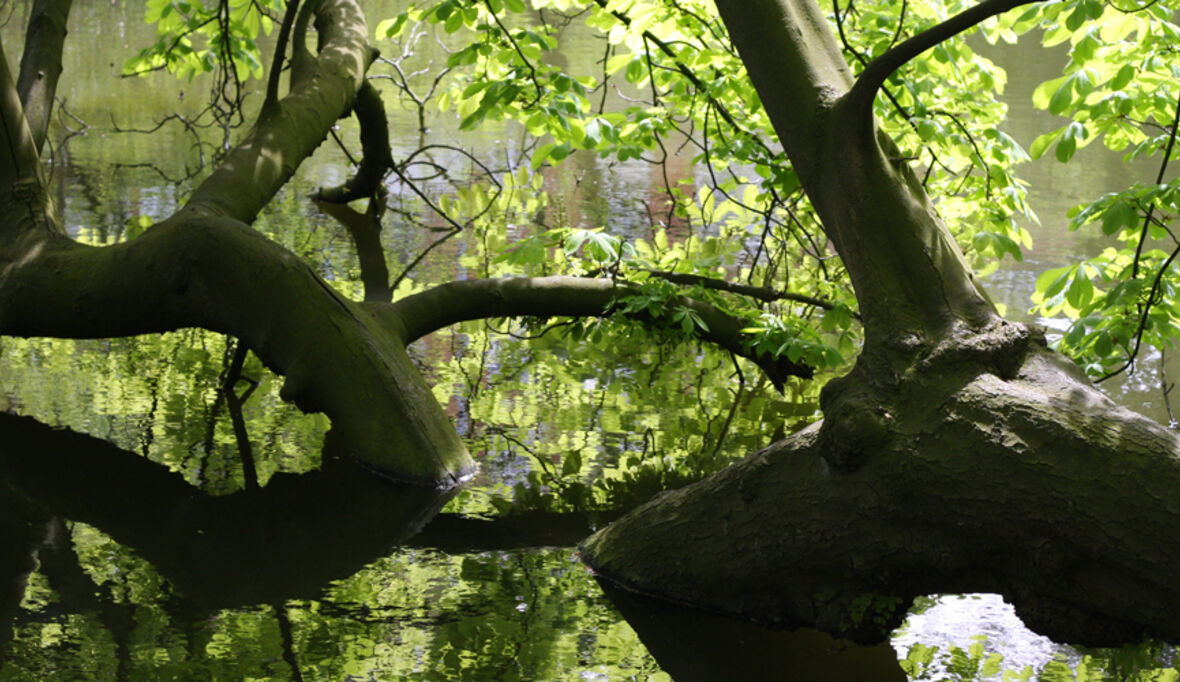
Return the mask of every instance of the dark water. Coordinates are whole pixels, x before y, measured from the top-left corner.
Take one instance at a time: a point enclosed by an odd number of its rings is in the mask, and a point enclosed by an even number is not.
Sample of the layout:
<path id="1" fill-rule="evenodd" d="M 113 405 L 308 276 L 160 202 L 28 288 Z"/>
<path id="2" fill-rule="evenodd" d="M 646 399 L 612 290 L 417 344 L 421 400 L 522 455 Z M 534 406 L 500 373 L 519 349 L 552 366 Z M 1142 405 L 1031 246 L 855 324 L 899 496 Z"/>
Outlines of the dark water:
<path id="1" fill-rule="evenodd" d="M 422 341 L 413 351 L 482 467 L 477 481 L 449 497 L 380 483 L 320 447 L 328 423 L 322 416 L 301 414 L 278 399 L 279 380 L 248 359 L 244 373 L 259 384 L 243 407 L 261 489 L 252 491 L 219 384 L 233 351 L 226 338 L 193 329 L 156 337 L 83 342 L 0 338 L 0 577 L 2 614 L 13 629 L 0 680 L 212 679 L 339 680 L 725 680 L 954 680 L 1176 679 L 1170 648 L 1147 644 L 1121 652 L 1076 650 L 1031 634 L 993 595 L 958 595 L 922 600 L 889 646 L 854 648 L 814 632 L 779 633 L 617 594 L 614 603 L 575 556 L 573 545 L 612 517 L 606 509 L 624 507 L 688 472 L 709 470 L 773 440 L 772 423 L 802 423 L 815 416 L 814 388 L 779 398 L 749 378 L 735 390 L 727 358 L 658 349 L 642 338 L 571 348 L 561 342 L 520 342 L 471 324 Z M 201 109 L 205 86 L 161 77 L 116 79 L 123 58 L 149 38 L 137 8 L 89 2 L 76 10 L 62 93 L 67 109 L 90 127 L 53 150 L 58 196 L 70 232 L 86 242 L 113 243 L 174 209 L 190 186 L 181 179 L 196 160 L 185 128 L 169 124 L 151 135 L 115 132 L 116 126 L 147 128 L 178 107 L 191 116 Z M 344 232 L 305 200 L 312 188 L 342 181 L 350 168 L 342 153 L 327 144 L 258 222 L 258 229 L 315 263 L 327 280 L 353 296 L 361 292 L 355 252 Z M 1125 182 L 1125 169 L 1096 154 L 1067 169 L 1040 162 L 1031 171 L 1034 206 L 1045 221 L 1029 259 L 994 275 L 988 285 L 1014 311 L 1024 310 L 1036 271 L 1090 248 L 1084 237 L 1062 233 L 1062 210 L 1080 199 L 1067 188 Z M 545 177 L 545 185 L 575 222 L 639 230 L 655 191 L 651 169 L 635 163 L 609 168 L 592 157 L 578 157 L 572 175 Z M 439 246 L 401 289 L 402 295 L 444 279 L 480 274 L 489 267 L 488 235 L 474 233 Z M 438 235 L 391 216 L 383 237 L 391 270 L 398 272 Z M 473 142 L 494 157 L 518 151 L 519 130 L 491 126 Z M 1135 378 L 1120 394 L 1131 403 L 1153 410 L 1154 382 Z M 1037 114 L 1023 111 L 1011 132 L 1026 145 L 1045 124 Z M 391 105 L 394 131 L 416 130 L 415 112 Z M 405 154 L 418 143 L 415 133 L 396 136 L 395 152 Z M 449 140 L 454 124 L 440 120 L 431 135 Z M 604 480 L 588 500 L 576 484 Z M 1023 100 L 1016 77 L 1012 75 L 1013 108 Z M 10 56 L 15 44 L 11 25 L 5 35 Z M 395 5 L 376 2 L 373 18 Z M 344 140 L 356 133 L 342 122 Z"/>

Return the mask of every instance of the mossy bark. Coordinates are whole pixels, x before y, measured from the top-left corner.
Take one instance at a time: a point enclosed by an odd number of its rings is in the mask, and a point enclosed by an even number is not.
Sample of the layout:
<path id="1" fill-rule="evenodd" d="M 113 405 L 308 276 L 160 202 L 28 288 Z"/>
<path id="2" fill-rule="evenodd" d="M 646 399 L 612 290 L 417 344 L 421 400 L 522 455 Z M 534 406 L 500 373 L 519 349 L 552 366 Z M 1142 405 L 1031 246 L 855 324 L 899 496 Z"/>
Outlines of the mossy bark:
<path id="1" fill-rule="evenodd" d="M 325 0 L 314 4 L 321 48 L 315 58 L 301 52 L 299 74 L 285 98 L 266 104 L 255 127 L 197 189 L 186 206 L 133 241 L 99 249 L 75 243 L 63 233 L 43 179 L 38 152 L 40 144 L 31 130 L 7 65 L 0 60 L 0 120 L 7 143 L 0 152 L 0 202 L 9 217 L 0 227 L 0 334 L 89 338 L 160 332 L 186 327 L 200 327 L 237 336 L 270 367 L 287 378 L 282 394 L 304 409 L 328 414 L 339 443 L 360 460 L 387 477 L 433 485 L 454 485 L 475 466 L 433 394 L 405 352 L 405 341 L 358 304 L 346 300 L 297 257 L 261 235 L 248 225 L 327 135 L 338 118 L 350 109 L 373 53 L 366 39 L 368 31 L 360 8 L 353 0 Z"/>

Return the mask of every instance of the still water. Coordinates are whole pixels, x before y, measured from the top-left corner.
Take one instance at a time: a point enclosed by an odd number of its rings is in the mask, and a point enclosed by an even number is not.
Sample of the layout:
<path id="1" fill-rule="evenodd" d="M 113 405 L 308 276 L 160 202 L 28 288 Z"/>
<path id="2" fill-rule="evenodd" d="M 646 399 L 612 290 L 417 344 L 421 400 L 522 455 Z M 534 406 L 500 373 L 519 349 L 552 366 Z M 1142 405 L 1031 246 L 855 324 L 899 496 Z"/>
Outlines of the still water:
<path id="1" fill-rule="evenodd" d="M 574 555 L 575 543 L 635 501 L 772 441 L 772 423 L 802 424 L 816 416 L 814 388 L 779 397 L 760 385 L 730 386 L 728 360 L 652 348 L 640 338 L 574 348 L 544 339 L 520 343 L 479 323 L 423 340 L 413 351 L 482 467 L 478 480 L 449 497 L 380 483 L 320 450 L 327 420 L 299 413 L 278 399 L 279 381 L 250 357 L 243 373 L 258 384 L 242 408 L 261 490 L 251 488 L 228 407 L 217 391 L 233 351 L 230 339 L 192 330 L 154 337 L 77 342 L 0 339 L 0 586 L 0 615 L 13 625 L 0 680 L 224 679 L 325 680 L 770 680 L 958 680 L 1177 679 L 1170 648 L 1149 643 L 1122 651 L 1081 651 L 1029 633 L 999 597 L 958 594 L 921 600 L 888 646 L 851 648 L 815 632 L 777 633 L 617 595 L 612 602 Z M 52 159 L 59 202 L 72 235 L 94 243 L 115 243 L 174 210 L 190 185 L 183 179 L 196 160 L 191 132 L 174 122 L 149 135 L 120 129 L 148 129 L 173 110 L 195 115 L 205 96 L 204 86 L 168 78 L 118 79 L 121 62 L 150 37 L 136 4 L 85 3 L 75 9 L 61 94 L 72 118 L 64 118 Z M 1091 248 L 1084 236 L 1064 233 L 1064 208 L 1140 172 L 1090 150 L 1068 169 L 1043 160 L 1026 172 L 1041 225 L 1036 251 L 990 278 L 991 292 L 1020 318 L 1038 270 Z M 313 188 L 342 181 L 350 170 L 343 154 L 327 144 L 259 221 L 257 228 L 317 265 L 324 277 L 351 295 L 361 292 L 355 252 L 346 234 L 305 199 Z M 651 170 L 641 165 L 606 167 L 591 157 L 575 159 L 577 171 L 545 180 L 572 222 L 638 231 L 658 193 Z M 490 258 L 479 234 L 438 246 L 403 285 L 402 294 L 436 281 L 481 274 Z M 1025 145 L 1050 124 L 1025 104 L 1033 86 L 1060 65 L 1034 46 L 1011 74 L 1012 135 Z M 382 234 L 388 262 L 395 275 L 438 236 L 391 215 Z M 1123 401 L 1164 420 L 1152 358 L 1145 369 L 1114 391 Z M 418 146 L 416 112 L 391 105 L 396 155 Z M 475 143 L 509 161 L 520 149 L 519 132 L 489 126 Z M 25 5 L 11 2 L 5 47 L 14 55 Z M 578 484 L 603 479 L 595 504 L 587 504 Z M 432 122 L 431 139 L 449 140 L 454 123 Z M 393 13 L 394 2 L 374 2 L 370 19 Z M 19 594 L 9 589 L 32 568 Z M 343 139 L 356 134 L 342 121 Z"/>

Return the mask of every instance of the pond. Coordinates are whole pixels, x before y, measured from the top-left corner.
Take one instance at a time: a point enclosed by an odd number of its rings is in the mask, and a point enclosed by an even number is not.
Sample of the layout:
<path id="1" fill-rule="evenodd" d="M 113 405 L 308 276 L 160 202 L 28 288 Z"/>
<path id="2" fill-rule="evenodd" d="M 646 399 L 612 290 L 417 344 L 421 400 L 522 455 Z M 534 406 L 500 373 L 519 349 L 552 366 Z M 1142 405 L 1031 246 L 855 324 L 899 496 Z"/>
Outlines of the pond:
<path id="1" fill-rule="evenodd" d="M 755 449 L 816 418 L 816 388 L 802 386 L 782 397 L 755 376 L 736 376 L 728 358 L 670 348 L 637 334 L 575 345 L 549 336 L 520 341 L 523 330 L 479 322 L 432 335 L 411 349 L 482 469 L 474 481 L 447 495 L 380 482 L 321 446 L 329 423 L 322 415 L 304 415 L 279 399 L 281 381 L 248 355 L 241 370 L 251 390 L 238 406 L 221 391 L 236 351 L 233 339 L 197 330 L 139 338 L 77 341 L 0 339 L 0 580 L 0 615 L 12 626 L 0 680 L 694 680 L 748 679 L 957 680 L 1177 679 L 1171 646 L 1150 642 L 1123 650 L 1087 650 L 1056 644 L 1025 629 L 1008 606 L 993 595 L 951 595 L 921 599 L 888 646 L 852 648 L 813 631 L 777 632 L 607 592 L 576 558 L 575 544 L 618 513 L 664 488 L 689 481 Z M 198 155 L 195 140 L 218 142 L 217 131 L 189 129 L 178 119 L 145 133 L 173 111 L 192 118 L 204 106 L 208 85 L 163 77 L 118 79 L 123 60 L 154 38 L 134 3 L 82 3 L 74 10 L 61 92 L 65 107 L 53 153 L 56 196 L 72 236 L 98 245 L 127 240 L 183 202 Z M 1041 161 L 1023 175 L 1032 180 L 1032 203 L 1043 219 L 1036 250 L 989 279 L 990 290 L 1019 318 L 1039 269 L 1092 247 L 1081 236 L 1064 234 L 1062 214 L 1080 195 L 1140 172 L 1088 150 L 1081 161 L 1063 169 Z M 306 198 L 314 189 L 348 177 L 348 159 L 327 143 L 258 220 L 258 229 L 316 265 L 323 277 L 352 297 L 362 293 L 356 250 L 343 229 Z M 574 173 L 541 176 L 552 203 L 531 210 L 559 212 L 571 223 L 640 235 L 662 200 L 663 180 L 642 163 L 608 165 L 592 156 L 576 157 Z M 394 277 L 437 243 L 399 286 L 399 296 L 448 279 L 483 275 L 496 269 L 495 235 L 478 232 L 440 241 L 447 230 L 395 183 L 381 242 Z M 1012 71 L 1013 135 L 1025 145 L 1048 124 L 1020 102 L 1058 64 L 1033 45 L 1034 53 L 996 55 L 1034 67 Z M 1155 357 L 1113 390 L 1122 401 L 1166 422 Z M 488 125 L 470 143 L 508 165 L 525 150 L 519 130 Z M 416 109 L 389 104 L 396 157 L 420 145 Z M 7 3 L 4 40 L 14 56 L 27 3 Z M 448 142 L 456 133 L 454 120 L 432 119 L 426 142 Z M 569 60 L 599 50 L 571 27 Z M 370 19 L 392 15 L 399 2 L 371 2 Z M 465 160 L 438 149 L 439 165 L 467 168 Z M 700 171 L 683 160 L 673 168 L 689 181 Z M 342 120 L 340 137 L 355 148 L 356 130 Z"/>

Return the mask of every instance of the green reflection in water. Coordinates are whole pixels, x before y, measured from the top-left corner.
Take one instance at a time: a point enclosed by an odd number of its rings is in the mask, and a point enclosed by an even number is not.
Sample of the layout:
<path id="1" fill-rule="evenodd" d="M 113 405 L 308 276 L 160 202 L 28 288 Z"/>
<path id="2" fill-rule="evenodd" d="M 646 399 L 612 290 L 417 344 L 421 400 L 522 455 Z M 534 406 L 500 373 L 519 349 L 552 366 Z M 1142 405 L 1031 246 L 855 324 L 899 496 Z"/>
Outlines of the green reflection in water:
<path id="1" fill-rule="evenodd" d="M 433 550 L 400 550 L 327 587 L 320 599 L 207 611 L 177 592 L 149 564 L 92 527 L 76 523 L 73 534 L 77 564 L 91 581 L 92 592 L 79 603 L 54 590 L 41 572 L 32 574 L 8 655 L 0 671 L 0 680 L 135 679 L 389 679 L 462 680 L 666 679 L 629 626 L 618 618 L 589 574 L 566 549 L 447 555 Z"/>

